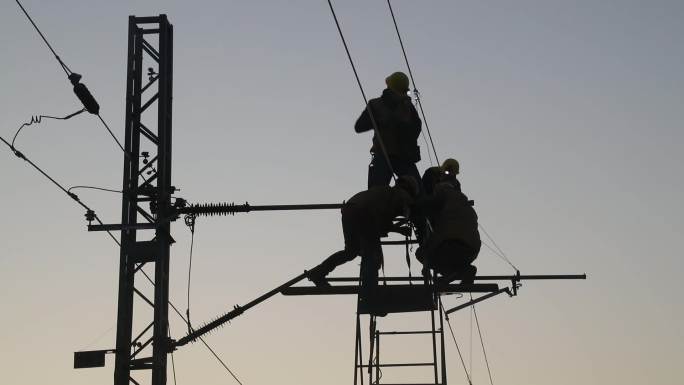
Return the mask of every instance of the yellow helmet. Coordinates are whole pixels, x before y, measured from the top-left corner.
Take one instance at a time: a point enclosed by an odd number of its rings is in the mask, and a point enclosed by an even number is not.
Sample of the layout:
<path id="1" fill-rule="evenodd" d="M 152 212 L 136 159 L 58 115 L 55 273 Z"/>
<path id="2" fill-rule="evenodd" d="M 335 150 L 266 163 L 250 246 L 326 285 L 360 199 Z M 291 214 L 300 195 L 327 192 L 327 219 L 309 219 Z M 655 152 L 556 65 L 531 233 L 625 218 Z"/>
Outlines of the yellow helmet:
<path id="1" fill-rule="evenodd" d="M 405 94 L 409 89 L 409 80 L 406 74 L 402 72 L 394 72 L 385 79 L 387 87 L 400 94 Z"/>
<path id="2" fill-rule="evenodd" d="M 458 175 L 460 171 L 460 166 L 458 161 L 452 158 L 449 158 L 444 161 L 441 167 L 442 172 L 446 174 L 453 175 Z"/>

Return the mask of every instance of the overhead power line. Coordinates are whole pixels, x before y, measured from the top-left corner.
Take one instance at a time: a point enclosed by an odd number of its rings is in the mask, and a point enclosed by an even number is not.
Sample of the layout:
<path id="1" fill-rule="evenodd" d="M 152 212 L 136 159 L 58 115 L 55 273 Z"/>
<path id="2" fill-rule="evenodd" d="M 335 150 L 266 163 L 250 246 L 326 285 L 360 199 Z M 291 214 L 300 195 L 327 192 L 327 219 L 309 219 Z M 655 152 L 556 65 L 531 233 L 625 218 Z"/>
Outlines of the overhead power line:
<path id="1" fill-rule="evenodd" d="M 130 157 L 130 154 L 126 152 L 120 141 L 116 137 L 106 122 L 99 113 L 99 106 L 85 86 L 80 81 L 80 75 L 73 73 L 60 57 L 25 9 L 19 1 L 15 0 L 18 5 L 26 17 L 33 26 L 54 56 L 67 76 L 74 85 L 74 91 L 79 99 L 84 105 L 84 109 L 91 113 L 95 114 L 123 152 L 125 156 Z M 24 160 L 37 170 L 70 197 L 87 210 L 87 216 L 98 222 L 98 224 L 103 225 L 103 223 L 93 210 L 79 199 L 77 195 L 68 190 L 40 168 L 21 152 L 13 146 L 13 144 L 20 130 L 27 125 L 38 123 L 41 118 L 67 119 L 77 114 L 77 113 L 64 118 L 45 116 L 38 116 L 38 122 L 33 121 L 20 127 L 11 144 L 0 136 L 0 140 L 6 144 L 14 153 L 18 157 Z M 211 353 L 239 384 L 242 384 L 236 376 L 214 350 L 201 338 L 199 339 Z M 182 320 L 187 321 L 174 305 L 169 301 L 170 305 Z M 118 246 L 122 246 L 120 242 L 110 231 L 106 231 L 109 235 Z M 154 281 L 143 271 L 143 273 L 150 282 L 154 285 Z M 75 186 L 70 189 L 77 188 L 93 188 L 89 186 Z"/>
<path id="2" fill-rule="evenodd" d="M 80 199 L 77 195 L 71 192 L 49 175 L 26 156 L 2 137 L 0 135 L 0 140 L 6 144 L 17 157 L 24 160 L 66 194 L 82 207 L 86 210 L 86 217 L 89 221 L 93 220 L 97 221 L 100 225 L 104 224 L 91 208 L 82 201 Z M 119 241 L 116 238 L 110 231 L 106 231 L 116 243 L 120 245 Z"/>
<path id="3" fill-rule="evenodd" d="M 36 30 L 42 39 L 55 57 L 58 62 L 68 77 L 72 72 L 66 64 L 62 60 L 47 40 L 46 38 L 33 20 L 23 6 L 19 1 L 20 0 L 15 0 L 27 18 Z"/>
<path id="4" fill-rule="evenodd" d="M 349 62 L 351 66 L 364 101 L 364 104 L 368 113 L 376 136 L 380 145 L 382 152 L 393 177 L 396 183 L 395 173 L 385 146 L 379 131 L 377 124 L 370 107 L 365 93 L 347 44 L 339 22 L 333 7 L 331 0 L 328 0 L 328 4 L 338 31 L 346 52 Z"/>
<path id="5" fill-rule="evenodd" d="M 121 143 L 111 130 L 109 126 L 102 117 L 99 112 L 99 105 L 86 86 L 80 82 L 82 75 L 72 72 L 56 52 L 45 36 L 19 1 L 20 0 L 15 0 L 28 20 L 33 26 L 52 53 L 55 57 L 70 81 L 74 86 L 73 90 L 77 97 L 83 104 L 86 110 L 92 114 L 97 115 L 103 125 L 126 156 L 130 156 L 126 152 Z M 58 119 L 67 119 L 78 113 L 76 113 L 64 118 L 51 118 Z M 13 139 L 12 144 L 15 143 Z"/>
<path id="6" fill-rule="evenodd" d="M 414 94 L 420 110 L 421 114 L 434 154 L 436 162 L 439 166 L 439 160 L 432 137 L 430 132 L 429 127 L 424 111 L 420 97 L 420 94 L 417 88 L 411 67 L 409 63 L 405 48 L 403 42 L 393 10 L 390 0 L 387 0 L 388 7 L 394 24 L 397 35 L 401 48 L 405 61 L 414 90 Z"/>
<path id="7" fill-rule="evenodd" d="M 451 325 L 449 316 L 443 309 L 443 305 L 440 297 L 440 311 L 442 311 L 449 328 L 452 338 L 457 350 L 463 368 L 469 385 L 472 385 L 472 381 L 461 352 Z"/>
<path id="8" fill-rule="evenodd" d="M 80 110 L 66 116 L 62 117 L 58 117 L 47 115 L 37 115 L 31 117 L 30 121 L 22 124 L 16 131 L 11 143 L 11 147 L 14 147 L 17 138 L 22 129 L 28 126 L 35 124 L 40 124 L 43 118 L 44 119 L 67 120 L 85 111 L 85 108 Z"/>
<path id="9" fill-rule="evenodd" d="M 489 377 L 490 383 L 490 385 L 493 385 L 493 381 L 490 367 L 483 339 L 483 337 L 477 314 L 475 305 L 473 305 L 472 308 L 472 313 L 474 314 L 478 332 L 486 365 Z M 472 292 L 470 295 L 472 302 Z"/>

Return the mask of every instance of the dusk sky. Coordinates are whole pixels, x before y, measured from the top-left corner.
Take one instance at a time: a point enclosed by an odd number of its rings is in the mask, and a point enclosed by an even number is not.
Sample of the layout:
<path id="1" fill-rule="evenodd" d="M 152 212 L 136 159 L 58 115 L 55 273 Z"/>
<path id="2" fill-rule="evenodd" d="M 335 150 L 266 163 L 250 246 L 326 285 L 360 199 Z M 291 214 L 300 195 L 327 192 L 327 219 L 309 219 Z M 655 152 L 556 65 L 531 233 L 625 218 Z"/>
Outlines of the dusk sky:
<path id="1" fill-rule="evenodd" d="M 588 274 L 587 281 L 527 281 L 516 298 L 500 296 L 476 306 L 495 385 L 532 385 L 679 384 L 684 376 L 684 302 L 681 298 L 684 166 L 684 1 L 676 0 L 417 1 L 397 0 L 392 2 L 440 161 L 450 156 L 460 161 L 462 190 L 473 200 L 482 225 L 523 274 Z M 371 133 L 355 134 L 352 127 L 364 104 L 326 1 L 49 1 L 24 0 L 23 4 L 61 57 L 92 91 L 115 134 L 123 140 L 128 16 L 166 15 L 174 26 L 173 183 L 187 201 L 263 204 L 339 203 L 365 188 Z M 0 212 L 0 366 L 3 384 L 111 384 L 114 360 L 108 355 L 106 368 L 73 370 L 73 351 L 115 347 L 119 248 L 105 233 L 87 233 L 84 210 L 2 145 L 0 151 Z M 344 245 L 338 210 L 312 212 L 262 212 L 198 219 L 195 236 L 190 307 L 194 323 L 206 322 L 314 266 Z M 349 385 L 353 382 L 355 296 L 275 297 L 205 338 L 245 384 Z M 10 141 L 18 127 L 36 114 L 65 116 L 81 108 L 63 71 L 14 1 L 0 4 L 0 136 Z M 45 120 L 24 129 L 17 139 L 16 147 L 65 186 L 84 185 L 121 189 L 123 154 L 95 116 L 83 114 L 66 121 Z M 378 97 L 390 72 L 407 71 L 386 1 L 337 0 L 333 3 L 368 97 Z M 178 384 L 236 384 L 200 343 L 174 352 Z M 454 312 L 451 321 L 475 385 L 490 383 L 470 311 Z M 181 220 L 172 225 L 171 302 L 185 311 L 190 233 Z M 121 195 L 91 190 L 75 190 L 107 224 L 120 221 Z M 388 361 L 429 360 L 428 342 L 417 339 L 386 346 Z M 475 262 L 481 275 L 511 274 L 515 271 L 485 246 Z M 379 327 L 398 330 L 428 327 L 426 314 L 385 316 Z M 448 371 L 450 384 L 468 383 L 454 345 L 447 334 Z M 427 370 L 387 370 L 382 382 L 418 382 L 431 379 Z M 386 275 L 407 275 L 402 247 L 385 249 Z M 171 314 L 171 336 L 183 337 L 186 324 Z M 357 276 L 357 259 L 337 270 L 335 276 Z M 421 137 L 421 172 L 433 162 Z M 446 296 L 445 304 L 456 305 L 464 300 Z M 413 275 L 421 274 L 418 261 L 412 260 Z M 148 314 L 135 314 L 140 324 Z"/>

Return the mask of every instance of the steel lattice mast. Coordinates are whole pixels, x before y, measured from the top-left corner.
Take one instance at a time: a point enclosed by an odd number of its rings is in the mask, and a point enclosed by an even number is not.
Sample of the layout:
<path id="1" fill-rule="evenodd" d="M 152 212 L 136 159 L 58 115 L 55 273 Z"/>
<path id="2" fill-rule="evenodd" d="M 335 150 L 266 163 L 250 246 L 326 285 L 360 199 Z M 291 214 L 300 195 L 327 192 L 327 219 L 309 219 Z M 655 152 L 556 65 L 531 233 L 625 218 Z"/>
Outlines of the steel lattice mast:
<path id="1" fill-rule="evenodd" d="M 171 185 L 171 162 L 172 126 L 171 121 L 173 28 L 164 14 L 154 17 L 129 17 L 124 163 L 119 284 L 115 369 L 114 376 L 114 385 L 139 384 L 131 375 L 132 370 L 151 370 L 152 385 L 166 385 L 168 342 L 168 305 L 169 269 L 171 206 L 171 195 L 174 189 Z M 147 264 L 154 266 L 154 298 L 148 299 L 136 286 L 136 277 Z M 133 318 L 135 311 L 136 296 L 143 300 L 140 306 L 153 306 L 153 319 L 141 330 L 134 332 Z M 150 121 L 156 123 L 156 133 L 152 128 Z M 141 206 L 145 203 L 149 204 L 149 210 Z M 147 74 L 143 77 L 144 68 L 149 68 Z M 156 104 L 156 117 L 152 107 Z"/>

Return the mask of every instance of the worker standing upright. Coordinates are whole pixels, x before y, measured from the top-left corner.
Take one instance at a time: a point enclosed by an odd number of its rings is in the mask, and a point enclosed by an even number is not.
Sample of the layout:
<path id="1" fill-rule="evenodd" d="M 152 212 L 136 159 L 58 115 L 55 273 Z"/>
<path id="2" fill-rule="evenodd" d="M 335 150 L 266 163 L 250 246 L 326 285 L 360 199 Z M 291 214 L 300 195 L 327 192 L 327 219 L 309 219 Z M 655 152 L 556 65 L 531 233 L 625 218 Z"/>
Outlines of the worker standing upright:
<path id="1" fill-rule="evenodd" d="M 386 77 L 385 82 L 387 87 L 379 98 L 371 99 L 355 123 L 355 132 L 360 133 L 377 129 L 373 137 L 373 144 L 371 148 L 372 159 L 368 171 L 368 187 L 377 186 L 388 186 L 392 177 L 392 168 L 397 175 L 409 175 L 420 181 L 420 176 L 417 169 L 416 164 L 420 159 L 420 148 L 416 143 L 421 131 L 422 122 L 408 95 L 409 87 L 409 78 L 402 72 L 396 72 Z M 383 155 L 383 145 L 387 153 Z M 374 127 L 371 114 L 376 126 Z M 391 164 L 387 163 L 388 159 Z"/>

